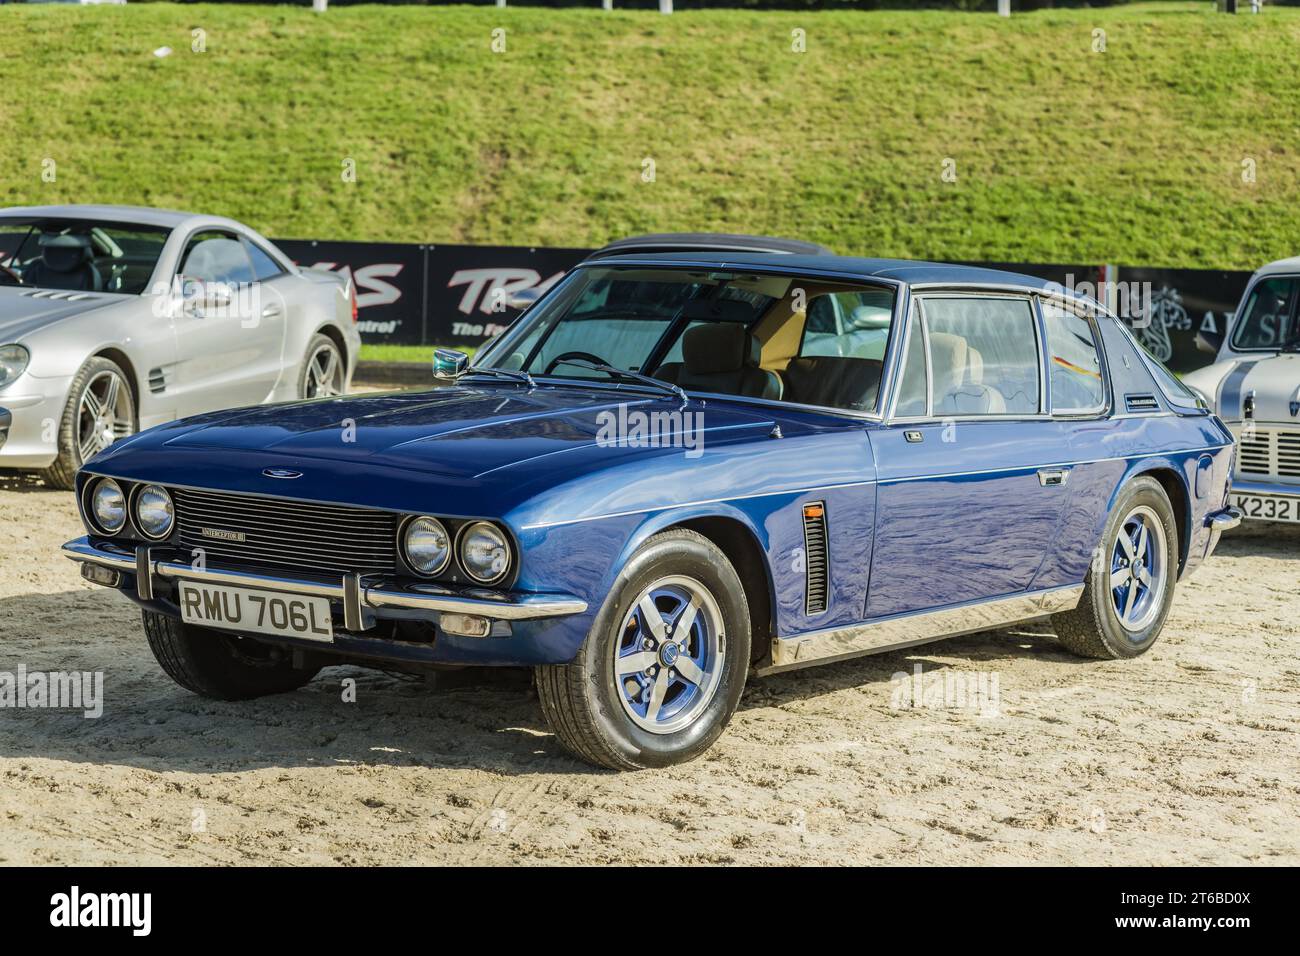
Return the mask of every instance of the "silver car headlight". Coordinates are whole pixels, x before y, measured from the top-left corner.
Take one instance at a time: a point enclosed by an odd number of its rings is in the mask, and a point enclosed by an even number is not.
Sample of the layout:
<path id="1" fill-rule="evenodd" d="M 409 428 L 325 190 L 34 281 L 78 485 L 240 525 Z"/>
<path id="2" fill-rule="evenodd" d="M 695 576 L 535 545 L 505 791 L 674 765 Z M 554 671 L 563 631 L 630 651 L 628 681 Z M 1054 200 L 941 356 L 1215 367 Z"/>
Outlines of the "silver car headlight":
<path id="1" fill-rule="evenodd" d="M 167 537 L 171 532 L 174 522 L 174 506 L 169 493 L 162 487 L 155 485 L 148 485 L 141 489 L 136 496 L 134 509 L 137 526 L 145 535 L 156 540 Z"/>
<path id="2" fill-rule="evenodd" d="M 451 556 L 451 540 L 444 525 L 436 518 L 424 516 L 413 519 L 406 525 L 402 538 L 403 553 L 408 566 L 417 573 L 431 576 L 439 573 L 446 568 Z"/>
<path id="3" fill-rule="evenodd" d="M 30 360 L 30 354 L 25 347 L 17 345 L 7 345 L 0 347 L 0 388 L 4 387 L 17 379 L 26 369 Z"/>
<path id="4" fill-rule="evenodd" d="M 505 577 L 511 566 L 511 551 L 509 542 L 504 532 L 490 523 L 480 521 L 467 526 L 461 531 L 458 551 L 461 565 L 467 574 L 482 585 L 494 583 Z"/>
<path id="5" fill-rule="evenodd" d="M 98 480 L 92 489 L 90 497 L 90 513 L 93 521 L 101 532 L 114 535 L 124 527 L 126 520 L 126 500 L 121 488 L 116 481 L 110 478 Z"/>

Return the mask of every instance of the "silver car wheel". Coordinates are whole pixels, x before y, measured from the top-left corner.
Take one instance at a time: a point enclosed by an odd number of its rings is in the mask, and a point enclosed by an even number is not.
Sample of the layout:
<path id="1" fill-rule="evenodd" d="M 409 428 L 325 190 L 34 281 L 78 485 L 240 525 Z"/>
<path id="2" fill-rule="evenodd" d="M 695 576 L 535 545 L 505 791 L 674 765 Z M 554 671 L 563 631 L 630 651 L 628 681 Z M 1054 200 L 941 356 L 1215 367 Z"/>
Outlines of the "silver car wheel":
<path id="1" fill-rule="evenodd" d="M 134 433 L 134 410 L 130 388 L 118 372 L 106 369 L 94 375 L 86 385 L 78 400 L 77 425 L 77 449 L 83 463 L 118 440 Z"/>
<path id="2" fill-rule="evenodd" d="M 1112 550 L 1110 581 L 1113 605 L 1120 625 L 1128 632 L 1135 633 L 1144 630 L 1160 612 L 1167 580 L 1165 527 L 1160 518 L 1152 508 L 1142 505 L 1130 512 L 1121 524 Z"/>
<path id="3" fill-rule="evenodd" d="M 302 398 L 330 397 L 344 394 L 344 372 L 343 363 L 336 346 L 331 343 L 320 345 L 312 352 L 307 361 Z"/>
<path id="4" fill-rule="evenodd" d="M 654 734 L 667 734 L 686 729 L 710 705 L 722 678 L 725 647 L 721 610 L 715 598 L 702 583 L 691 577 L 676 575 L 660 579 L 644 590 L 623 621 L 612 669 L 624 711 L 637 726 Z"/>

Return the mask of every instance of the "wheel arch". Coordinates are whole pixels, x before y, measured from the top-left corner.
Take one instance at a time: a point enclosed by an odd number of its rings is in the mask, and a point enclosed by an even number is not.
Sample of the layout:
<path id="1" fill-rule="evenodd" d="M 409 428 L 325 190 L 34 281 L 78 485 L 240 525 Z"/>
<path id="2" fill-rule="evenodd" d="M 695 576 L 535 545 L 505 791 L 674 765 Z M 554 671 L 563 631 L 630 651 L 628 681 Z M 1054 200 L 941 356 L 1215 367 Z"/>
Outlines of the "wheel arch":
<path id="1" fill-rule="evenodd" d="M 652 535 L 677 528 L 691 530 L 705 537 L 722 551 L 735 569 L 745 590 L 750 613 L 752 639 L 751 654 L 756 661 L 769 653 L 776 622 L 775 590 L 770 567 L 761 537 L 751 523 L 740 513 L 709 512 L 665 513 L 642 524 L 629 542 L 616 567 L 622 567 L 630 556 Z"/>
<path id="2" fill-rule="evenodd" d="M 332 323 L 327 322 L 314 331 L 312 335 L 320 334 L 330 338 L 339 349 L 345 368 L 346 368 L 350 358 L 345 337 L 339 329 Z"/>
<path id="3" fill-rule="evenodd" d="M 1186 479 L 1182 472 L 1169 462 L 1159 461 L 1140 464 L 1132 470 L 1116 492 L 1116 498 L 1121 490 L 1137 477 L 1150 477 L 1160 484 L 1169 499 L 1174 515 L 1180 578 L 1187 562 L 1191 535 L 1191 496 Z"/>
<path id="4" fill-rule="evenodd" d="M 105 358 L 117 364 L 125 374 L 128 386 L 131 390 L 133 404 L 135 411 L 136 420 L 133 424 L 138 430 L 141 411 L 141 381 L 133 363 L 127 353 L 117 346 L 105 346 L 93 353 L 89 358 Z"/>

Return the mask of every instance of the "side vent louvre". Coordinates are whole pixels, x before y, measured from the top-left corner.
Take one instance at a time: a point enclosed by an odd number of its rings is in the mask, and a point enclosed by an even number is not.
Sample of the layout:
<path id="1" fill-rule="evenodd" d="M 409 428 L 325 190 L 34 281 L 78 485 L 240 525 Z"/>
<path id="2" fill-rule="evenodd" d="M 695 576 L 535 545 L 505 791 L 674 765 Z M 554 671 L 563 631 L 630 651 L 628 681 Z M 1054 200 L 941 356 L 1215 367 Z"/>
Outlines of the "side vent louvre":
<path id="1" fill-rule="evenodd" d="M 150 370 L 148 378 L 148 386 L 151 392 L 155 394 L 162 393 L 166 387 L 166 382 L 164 372 L 160 367 Z"/>
<path id="2" fill-rule="evenodd" d="M 803 514 L 806 572 L 805 613 L 810 616 L 826 611 L 828 582 L 827 553 L 827 531 L 824 501 L 804 505 Z"/>
<path id="3" fill-rule="evenodd" d="M 1126 409 L 1130 412 L 1138 412 L 1159 410 L 1159 403 L 1153 394 L 1145 393 L 1140 394 L 1129 394 L 1125 396 Z"/>

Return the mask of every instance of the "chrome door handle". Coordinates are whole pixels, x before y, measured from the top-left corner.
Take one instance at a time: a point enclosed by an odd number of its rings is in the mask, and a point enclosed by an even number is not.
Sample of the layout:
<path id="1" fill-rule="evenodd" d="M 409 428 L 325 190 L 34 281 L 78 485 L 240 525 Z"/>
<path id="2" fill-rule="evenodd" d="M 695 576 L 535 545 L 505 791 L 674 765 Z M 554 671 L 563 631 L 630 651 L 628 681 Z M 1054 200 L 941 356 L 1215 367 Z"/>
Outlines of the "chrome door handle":
<path id="1" fill-rule="evenodd" d="M 1064 486 L 1067 482 L 1069 473 L 1069 469 L 1039 469 L 1037 473 L 1040 485 L 1044 487 L 1059 486 Z"/>

